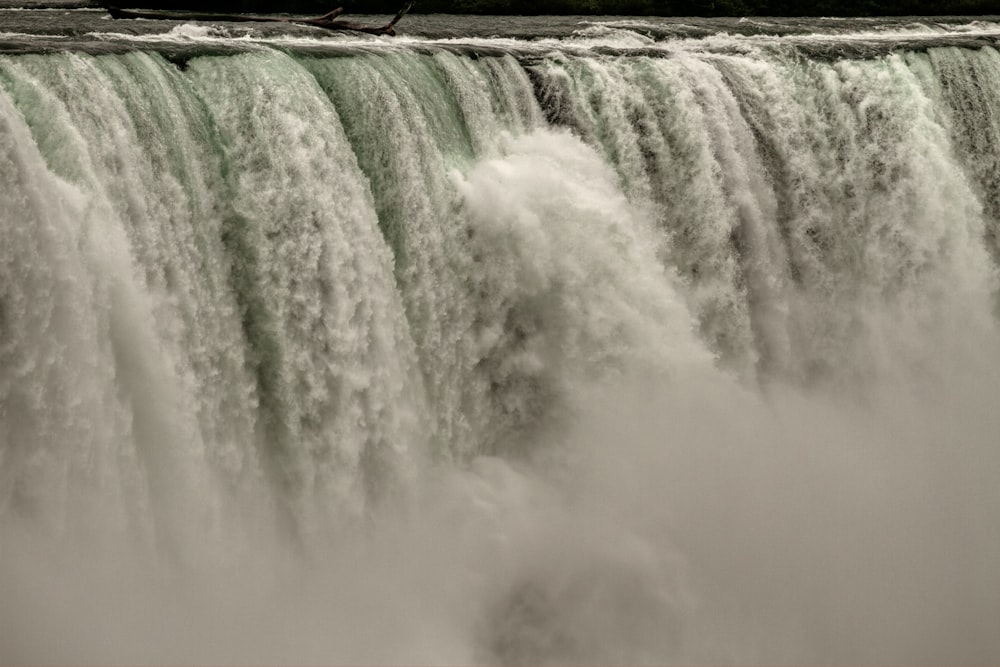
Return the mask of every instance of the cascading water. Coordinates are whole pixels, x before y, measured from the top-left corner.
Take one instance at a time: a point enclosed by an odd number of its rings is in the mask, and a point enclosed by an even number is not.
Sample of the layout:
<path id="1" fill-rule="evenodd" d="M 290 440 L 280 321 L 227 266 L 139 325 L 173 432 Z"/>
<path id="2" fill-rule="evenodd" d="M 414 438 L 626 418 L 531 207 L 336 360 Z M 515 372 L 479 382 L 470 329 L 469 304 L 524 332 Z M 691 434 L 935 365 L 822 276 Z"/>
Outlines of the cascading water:
<path id="1" fill-rule="evenodd" d="M 618 22 L 544 40 L 318 40 L 310 35 L 226 35 L 183 25 L 169 33 L 96 35 L 70 48 L 32 48 L 32 36 L 4 32 L 0 80 L 0 663 L 96 663 L 984 663 L 1000 659 L 1000 447 L 1000 340 L 997 323 L 1000 210 L 1000 58 L 993 24 L 902 32 L 895 39 L 928 42 L 893 53 L 885 33 L 666 40 L 653 25 Z"/>

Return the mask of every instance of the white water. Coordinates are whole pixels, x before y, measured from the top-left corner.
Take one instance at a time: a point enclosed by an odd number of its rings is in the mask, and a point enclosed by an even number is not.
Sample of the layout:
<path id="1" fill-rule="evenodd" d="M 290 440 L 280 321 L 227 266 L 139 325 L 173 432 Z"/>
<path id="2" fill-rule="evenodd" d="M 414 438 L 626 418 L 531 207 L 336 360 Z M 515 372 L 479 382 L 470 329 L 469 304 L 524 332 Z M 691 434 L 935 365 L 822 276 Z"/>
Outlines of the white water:
<path id="1" fill-rule="evenodd" d="M 554 56 L 524 66 L 513 59 L 406 53 L 302 60 L 276 51 L 191 59 L 182 72 L 154 54 L 7 56 L 0 63 L 0 661 L 6 663 L 988 663 L 1000 658 L 1000 450 L 1000 348 L 996 321 L 997 119 L 996 51 L 986 48 L 827 63 L 780 56 L 681 53 L 670 59 Z"/>

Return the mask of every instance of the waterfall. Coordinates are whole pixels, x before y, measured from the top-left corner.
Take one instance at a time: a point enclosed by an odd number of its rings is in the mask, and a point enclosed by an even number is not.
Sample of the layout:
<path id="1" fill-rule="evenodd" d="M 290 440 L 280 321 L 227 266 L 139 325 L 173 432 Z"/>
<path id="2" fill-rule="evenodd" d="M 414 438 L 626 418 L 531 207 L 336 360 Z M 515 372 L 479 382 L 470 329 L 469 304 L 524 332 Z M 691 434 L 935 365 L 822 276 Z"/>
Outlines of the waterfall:
<path id="1" fill-rule="evenodd" d="M 472 45 L 366 47 L 334 54 L 265 46 L 169 56 L 150 51 L 0 55 L 0 600 L 2 662 L 489 662 L 513 663 L 988 662 L 1000 657 L 994 626 L 1000 617 L 998 452 L 1000 193 L 1000 52 L 944 45 L 859 59 L 811 57 L 793 49 L 668 48 L 654 54 L 630 32 L 636 53 L 598 53 L 553 42 L 521 53 L 499 38 Z"/>

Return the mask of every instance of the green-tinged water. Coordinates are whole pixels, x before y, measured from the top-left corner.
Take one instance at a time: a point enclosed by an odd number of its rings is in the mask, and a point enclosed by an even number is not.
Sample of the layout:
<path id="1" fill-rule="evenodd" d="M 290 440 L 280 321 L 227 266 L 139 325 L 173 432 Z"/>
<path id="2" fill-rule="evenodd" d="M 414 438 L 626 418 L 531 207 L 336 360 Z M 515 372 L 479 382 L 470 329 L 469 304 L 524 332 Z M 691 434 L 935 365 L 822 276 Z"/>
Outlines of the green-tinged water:
<path id="1" fill-rule="evenodd" d="M 471 19 L 411 16 L 400 38 L 320 37 L 308 29 L 108 21 L 99 11 L 0 11 L 0 628 L 0 663 L 63 663 L 987 663 L 1000 659 L 1000 532 L 998 261 L 1000 257 L 1000 29 L 990 20 L 797 21 L 523 18 L 460 31 Z M 60 16 L 46 30 L 35 15 Z"/>

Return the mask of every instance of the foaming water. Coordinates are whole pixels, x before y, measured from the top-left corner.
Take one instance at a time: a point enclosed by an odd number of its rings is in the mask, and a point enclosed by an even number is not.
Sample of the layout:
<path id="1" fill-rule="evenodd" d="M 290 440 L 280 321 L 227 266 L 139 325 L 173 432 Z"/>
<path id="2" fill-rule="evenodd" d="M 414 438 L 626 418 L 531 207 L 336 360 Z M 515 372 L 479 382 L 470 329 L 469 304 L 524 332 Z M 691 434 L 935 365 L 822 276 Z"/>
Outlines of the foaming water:
<path id="1" fill-rule="evenodd" d="M 993 50 L 944 49 L 833 63 L 788 54 L 677 51 L 672 57 L 592 57 L 573 48 L 532 60 L 385 49 L 329 59 L 257 47 L 254 52 L 189 58 L 179 68 L 156 54 L 4 56 L 0 64 L 0 497 L 0 661 L 14 663 L 491 663 L 530 664 L 989 663 L 1000 657 L 994 622 L 1000 615 L 998 383 L 996 203 Z M 607 38 L 599 27 L 573 39 Z"/>

